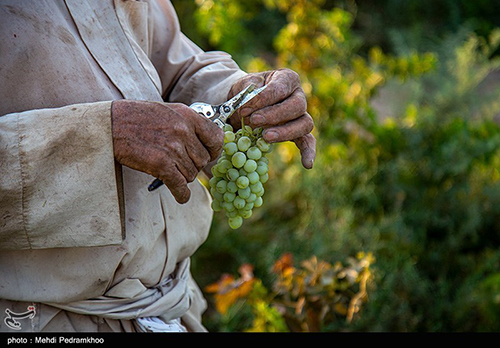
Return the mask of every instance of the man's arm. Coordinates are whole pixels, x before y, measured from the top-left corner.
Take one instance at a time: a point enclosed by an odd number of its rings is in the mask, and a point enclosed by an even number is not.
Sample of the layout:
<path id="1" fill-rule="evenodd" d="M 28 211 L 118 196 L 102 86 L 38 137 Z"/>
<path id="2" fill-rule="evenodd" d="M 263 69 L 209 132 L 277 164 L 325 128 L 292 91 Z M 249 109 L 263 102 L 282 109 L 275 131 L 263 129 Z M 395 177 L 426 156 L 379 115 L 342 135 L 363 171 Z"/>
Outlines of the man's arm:
<path id="1" fill-rule="evenodd" d="M 99 246 L 120 243 L 122 239 L 118 192 L 115 173 L 115 160 L 121 164 L 162 179 L 179 203 L 186 203 L 190 197 L 188 183 L 193 181 L 204 166 L 219 156 L 223 142 L 223 132 L 213 123 L 182 104 L 126 100 L 116 101 L 74 105 L 53 109 L 43 109 L 5 115 L 0 118 L 0 223 L 0 249 L 38 249 L 42 248 Z"/>

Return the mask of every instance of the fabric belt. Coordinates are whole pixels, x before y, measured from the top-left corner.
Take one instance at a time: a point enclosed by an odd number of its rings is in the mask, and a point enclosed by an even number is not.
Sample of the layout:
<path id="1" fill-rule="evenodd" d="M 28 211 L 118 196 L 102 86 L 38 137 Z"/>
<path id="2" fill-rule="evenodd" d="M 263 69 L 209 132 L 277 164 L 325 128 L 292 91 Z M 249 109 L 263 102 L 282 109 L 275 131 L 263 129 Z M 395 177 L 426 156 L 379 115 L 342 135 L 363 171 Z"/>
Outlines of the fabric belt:
<path id="1" fill-rule="evenodd" d="M 168 322 L 163 321 L 157 317 L 142 317 L 136 319 L 137 327 L 139 331 L 144 332 L 156 332 L 160 333 L 165 332 L 187 332 L 186 328 L 182 325 L 180 319 L 175 319 Z"/>
<path id="2" fill-rule="evenodd" d="M 133 320 L 143 317 L 157 317 L 166 322 L 170 322 L 183 316 L 189 309 L 191 302 L 191 290 L 188 285 L 189 273 L 190 259 L 188 258 L 178 264 L 176 270 L 172 274 L 157 285 L 151 288 L 147 288 L 137 279 L 126 279 L 111 288 L 102 296 L 93 299 L 78 301 L 67 303 L 47 303 L 48 305 L 72 312 L 85 315 L 92 315 L 112 319 L 118 319 Z"/>

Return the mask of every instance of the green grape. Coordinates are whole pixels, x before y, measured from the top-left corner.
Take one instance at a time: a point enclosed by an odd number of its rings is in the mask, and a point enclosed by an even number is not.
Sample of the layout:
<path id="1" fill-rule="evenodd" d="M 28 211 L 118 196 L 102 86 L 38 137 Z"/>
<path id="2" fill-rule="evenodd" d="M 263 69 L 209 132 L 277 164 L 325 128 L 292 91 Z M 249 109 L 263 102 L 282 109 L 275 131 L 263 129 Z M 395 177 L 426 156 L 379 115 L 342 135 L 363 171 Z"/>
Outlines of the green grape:
<path id="1" fill-rule="evenodd" d="M 263 184 L 260 181 L 256 182 L 256 183 L 249 186 L 252 192 L 255 193 L 260 192 L 263 188 Z"/>
<path id="2" fill-rule="evenodd" d="M 245 202 L 245 206 L 244 206 L 243 210 L 252 210 L 254 207 L 254 203 L 252 202 Z"/>
<path id="3" fill-rule="evenodd" d="M 245 163 L 243 167 L 244 170 L 248 173 L 254 172 L 257 168 L 257 162 L 253 159 L 248 159 Z"/>
<path id="4" fill-rule="evenodd" d="M 246 200 L 250 197 L 251 193 L 251 191 L 249 187 L 245 187 L 247 188 L 242 188 L 238 189 L 238 196 Z"/>
<path id="5" fill-rule="evenodd" d="M 221 180 L 223 179 L 220 177 L 213 176 L 209 181 L 209 185 L 211 188 L 215 188 L 217 183 Z"/>
<path id="6" fill-rule="evenodd" d="M 263 130 L 260 126 L 259 128 L 255 128 L 252 133 L 255 138 L 259 139 Z"/>
<path id="7" fill-rule="evenodd" d="M 224 144 L 223 148 L 225 152 L 225 154 L 230 155 L 230 156 L 237 152 L 238 150 L 237 144 L 233 142 L 228 143 Z"/>
<path id="8" fill-rule="evenodd" d="M 221 181 L 217 182 L 216 187 L 217 192 L 224 194 L 226 192 L 227 186 L 227 182 L 223 180 L 219 180 Z"/>
<path id="9" fill-rule="evenodd" d="M 256 198 L 257 200 L 257 196 L 254 192 L 253 194 L 250 190 L 251 193 L 250 194 L 246 200 L 247 203 L 251 203 L 255 202 Z"/>
<path id="10" fill-rule="evenodd" d="M 269 174 L 267 173 L 259 176 L 260 178 L 260 182 L 264 184 L 268 181 L 269 177 Z"/>
<path id="11" fill-rule="evenodd" d="M 244 126 L 243 127 L 244 131 L 246 134 L 251 135 L 253 134 L 253 130 L 250 126 L 246 125 Z"/>
<path id="12" fill-rule="evenodd" d="M 243 136 L 239 139 L 238 139 L 237 143 L 239 151 L 244 152 L 246 152 L 250 147 L 252 143 L 251 139 L 247 136 Z"/>
<path id="13" fill-rule="evenodd" d="M 262 197 L 258 197 L 254 203 L 254 207 L 258 207 L 262 206 L 263 202 L 263 201 Z"/>
<path id="14" fill-rule="evenodd" d="M 225 133 L 224 142 L 227 143 L 233 142 L 235 139 L 235 134 L 231 131 L 225 131 Z"/>
<path id="15" fill-rule="evenodd" d="M 246 160 L 246 155 L 242 152 L 237 152 L 231 157 L 231 161 L 234 166 L 235 167 L 239 169 L 240 168 L 245 164 Z"/>
<path id="16" fill-rule="evenodd" d="M 221 203 L 221 205 L 226 212 L 230 212 L 235 211 L 235 208 L 233 203 L 231 202 L 225 202 L 225 201 Z"/>
<path id="17" fill-rule="evenodd" d="M 230 181 L 236 181 L 236 180 L 240 175 L 238 170 L 234 168 L 229 168 L 227 172 L 227 176 Z"/>
<path id="18" fill-rule="evenodd" d="M 239 215 L 240 215 L 239 211 L 235 209 L 236 210 L 230 211 L 226 211 L 226 217 L 231 218 L 231 217 L 235 217 Z"/>
<path id="19" fill-rule="evenodd" d="M 260 164 L 269 164 L 269 160 L 268 158 L 263 156 L 264 157 L 262 157 L 257 161 L 259 165 Z"/>
<path id="20" fill-rule="evenodd" d="M 260 159 L 262 157 L 262 153 L 261 152 L 256 146 L 251 146 L 247 151 L 247 156 L 249 159 L 256 160 Z"/>
<path id="21" fill-rule="evenodd" d="M 259 138 L 256 142 L 256 146 L 258 147 L 261 152 L 265 153 L 269 152 L 271 148 L 271 144 L 267 143 L 263 138 Z"/>
<path id="22" fill-rule="evenodd" d="M 254 171 L 252 172 L 247 174 L 247 178 L 249 179 L 249 183 L 252 184 L 253 184 L 257 183 L 260 179 L 260 177 L 258 173 Z"/>
<path id="23" fill-rule="evenodd" d="M 221 211 L 223 209 L 221 205 L 221 202 L 217 200 L 213 200 L 211 203 L 212 209 L 216 212 Z"/>
<path id="24" fill-rule="evenodd" d="M 228 181 L 226 187 L 227 192 L 234 193 L 236 193 L 238 191 L 238 187 L 236 183 L 237 182 L 232 181 Z"/>
<path id="25" fill-rule="evenodd" d="M 234 217 L 230 217 L 228 220 L 229 225 L 232 229 L 236 229 L 240 227 L 242 227 L 241 226 L 243 222 L 243 218 L 240 216 L 236 216 Z"/>
<path id="26" fill-rule="evenodd" d="M 217 165 L 217 169 L 220 173 L 224 174 L 226 173 L 228 169 L 232 168 L 232 163 L 228 160 L 224 158 L 222 158 L 218 161 Z"/>
<path id="27" fill-rule="evenodd" d="M 249 184 L 249 180 L 248 177 L 244 176 L 240 176 L 237 180 L 236 183 L 237 187 L 241 189 L 247 188 Z"/>
<path id="28" fill-rule="evenodd" d="M 235 207 L 235 208 L 239 210 L 244 208 L 247 203 L 246 202 L 243 198 L 240 197 L 236 197 L 233 202 L 233 204 Z"/>
<path id="29" fill-rule="evenodd" d="M 268 173 L 268 165 L 264 163 L 260 163 L 262 164 L 258 164 L 256 171 L 259 175 L 263 175 Z"/>
<path id="30" fill-rule="evenodd" d="M 223 201 L 223 194 L 219 193 L 215 188 L 211 188 L 210 192 L 213 198 L 213 199 L 217 200 L 221 202 Z"/>
<path id="31" fill-rule="evenodd" d="M 236 194 L 232 192 L 226 192 L 223 194 L 224 200 L 224 201 L 229 203 L 233 202 L 236 197 Z"/>
<path id="32" fill-rule="evenodd" d="M 223 129 L 224 132 L 229 131 L 233 132 L 233 128 L 230 124 L 226 123 L 228 124 L 224 124 Z"/>
<path id="33" fill-rule="evenodd" d="M 218 166 L 216 163 L 213 167 L 212 165 L 211 171 L 213 176 L 218 177 L 223 177 L 223 174 L 218 171 Z"/>
<path id="34" fill-rule="evenodd" d="M 243 219 L 247 219 L 251 217 L 253 212 L 252 212 L 251 208 L 250 210 L 242 210 L 238 212 Z"/>
<path id="35" fill-rule="evenodd" d="M 262 197 L 264 195 L 265 191 L 264 187 L 262 190 L 256 193 L 257 198 L 258 197 Z"/>

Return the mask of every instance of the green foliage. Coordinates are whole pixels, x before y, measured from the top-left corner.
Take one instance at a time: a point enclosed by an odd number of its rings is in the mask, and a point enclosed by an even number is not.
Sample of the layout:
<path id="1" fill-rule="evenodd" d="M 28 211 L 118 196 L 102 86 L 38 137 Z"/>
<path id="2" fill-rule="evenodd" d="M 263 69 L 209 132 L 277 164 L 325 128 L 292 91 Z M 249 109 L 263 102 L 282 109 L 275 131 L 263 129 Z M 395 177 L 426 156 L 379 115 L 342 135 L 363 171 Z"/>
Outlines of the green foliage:
<path id="1" fill-rule="evenodd" d="M 377 261 L 374 267 L 374 287 L 360 317 L 341 330 L 388 331 L 498 331 L 500 327 L 499 278 L 500 256 L 500 128 L 495 118 L 500 114 L 500 91 L 489 75 L 499 71 L 500 61 L 496 54 L 500 43 L 500 30 L 491 26 L 499 11 L 480 17 L 481 1 L 475 10 L 462 2 L 457 13 L 452 1 L 438 1 L 438 6 L 451 16 L 443 16 L 443 22 L 456 32 L 444 31 L 422 46 L 414 29 L 425 24 L 415 9 L 421 7 L 417 2 L 383 1 L 371 17 L 375 22 L 381 12 L 407 14 L 414 25 L 398 34 L 383 31 L 384 39 L 366 41 L 365 30 L 360 25 L 372 8 L 360 1 L 358 9 L 349 1 L 339 7 L 327 1 L 279 0 L 254 0 L 243 2 L 224 0 L 198 1 L 197 19 L 214 48 L 227 49 L 247 71 L 285 67 L 292 68 L 300 74 L 308 99 L 309 113 L 315 118 L 318 155 L 314 168 L 308 171 L 301 167 L 298 153 L 292 143 L 279 144 L 270 155 L 269 180 L 266 185 L 266 203 L 237 231 L 228 230 L 223 217 L 216 214 L 210 237 L 193 259 L 195 276 L 203 285 L 212 282 L 223 272 L 234 272 L 241 263 L 251 263 L 265 285 L 275 281 L 268 269 L 285 252 L 291 252 L 297 260 L 308 260 L 312 255 L 330 262 L 346 259 L 360 251 L 371 252 Z M 461 26 L 465 18 L 484 23 L 477 34 Z M 206 319 L 211 330 L 217 330 L 217 323 L 209 313 Z M 226 323 L 225 330 L 242 327 L 232 323 Z M 249 24 L 261 21 L 262 25 L 257 29 Z M 332 325 L 324 330 L 340 330 Z"/>
<path id="2" fill-rule="evenodd" d="M 458 32 L 464 27 L 485 38 L 500 22 L 500 2 L 487 0 L 363 0 L 358 2 L 357 17 L 354 29 L 364 40 L 364 46 L 369 48 L 375 45 L 381 46 L 386 50 L 398 51 L 403 48 L 400 44 L 404 38 L 406 48 L 414 48 L 427 49 L 427 46 L 449 34 Z M 336 0 L 335 3 L 341 3 L 350 4 L 352 0 Z"/>
<path id="3" fill-rule="evenodd" d="M 277 32 L 284 22 L 284 18 L 275 11 L 267 9 L 263 11 L 264 7 L 261 0 L 236 1 L 230 0 L 197 0 L 198 10 L 194 13 L 195 27 L 200 33 L 206 37 L 209 45 L 216 48 L 233 54 L 236 60 L 244 64 L 246 60 L 251 59 L 256 56 L 263 54 L 272 48 L 273 33 Z"/>

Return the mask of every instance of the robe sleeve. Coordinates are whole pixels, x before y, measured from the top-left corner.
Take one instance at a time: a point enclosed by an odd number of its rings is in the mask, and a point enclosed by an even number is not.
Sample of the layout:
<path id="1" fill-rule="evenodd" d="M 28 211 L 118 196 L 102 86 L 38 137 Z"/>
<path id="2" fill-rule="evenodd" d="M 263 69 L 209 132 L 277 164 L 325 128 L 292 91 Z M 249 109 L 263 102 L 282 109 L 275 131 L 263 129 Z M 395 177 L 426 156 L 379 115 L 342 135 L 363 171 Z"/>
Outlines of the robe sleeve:
<path id="1" fill-rule="evenodd" d="M 151 46 L 151 59 L 158 73 L 162 83 L 162 95 L 165 101 L 189 104 L 195 102 L 206 102 L 216 104 L 226 101 L 229 90 L 233 83 L 246 74 L 232 58 L 230 54 L 220 51 L 211 51 L 205 52 L 182 33 L 176 13 L 170 1 L 150 1 L 150 17 L 152 21 L 151 28 L 152 39 Z"/>
<path id="2" fill-rule="evenodd" d="M 52 109 L 40 109 L 8 114 L 0 117 L 0 249 L 11 249 L 11 250 L 98 246 L 122 243 L 122 226 L 111 134 L 111 102 L 96 102 L 98 103 L 78 104 Z"/>

